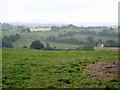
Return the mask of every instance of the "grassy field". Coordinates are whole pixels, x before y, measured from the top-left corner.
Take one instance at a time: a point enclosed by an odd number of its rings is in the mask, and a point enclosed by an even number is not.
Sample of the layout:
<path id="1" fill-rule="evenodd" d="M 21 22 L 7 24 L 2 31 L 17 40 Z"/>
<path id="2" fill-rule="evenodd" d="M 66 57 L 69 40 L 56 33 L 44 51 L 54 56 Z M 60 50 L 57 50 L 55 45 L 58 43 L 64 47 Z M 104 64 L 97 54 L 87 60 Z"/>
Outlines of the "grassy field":
<path id="1" fill-rule="evenodd" d="M 2 74 L 3 84 L 3 88 L 48 88 L 79 88 L 100 88 L 111 87 L 115 87 L 117 88 L 120 84 L 118 81 L 118 80 L 107 81 L 99 79 L 93 79 L 84 75 L 83 72 L 85 68 L 88 64 L 110 60 L 118 60 L 118 52 L 116 51 L 103 51 L 105 50 L 99 51 L 47 51 L 41 50 L 23 49 L 3 49 L 2 56 L 2 67 L 3 69 Z"/>

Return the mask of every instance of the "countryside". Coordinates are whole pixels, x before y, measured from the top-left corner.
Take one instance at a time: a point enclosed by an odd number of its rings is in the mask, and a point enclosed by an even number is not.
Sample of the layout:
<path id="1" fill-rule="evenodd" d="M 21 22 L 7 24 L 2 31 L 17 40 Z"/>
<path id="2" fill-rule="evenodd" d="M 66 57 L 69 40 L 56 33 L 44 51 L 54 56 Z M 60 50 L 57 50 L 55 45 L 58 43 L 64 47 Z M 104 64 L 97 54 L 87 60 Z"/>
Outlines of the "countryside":
<path id="1" fill-rule="evenodd" d="M 118 88 L 119 82 L 118 75 L 119 77 L 118 69 L 119 59 L 118 54 L 118 48 L 119 42 L 116 41 L 118 41 L 118 37 L 113 35 L 114 34 L 109 35 L 109 33 L 106 33 L 106 35 L 98 35 L 101 33 L 105 31 L 110 30 L 112 29 L 111 33 L 117 34 L 117 28 L 97 27 L 76 27 L 72 25 L 69 25 L 64 28 L 58 29 L 52 26 L 50 31 L 25 31 L 29 28 L 19 30 L 12 28 L 13 30 L 6 29 L 6 31 L 3 30 L 2 33 L 3 46 L 2 53 L 2 87 L 5 88 L 40 88 L 38 87 L 45 88 Z M 35 40 L 39 40 L 44 46 L 44 48 L 38 49 L 31 49 L 31 43 Z M 5 42 L 3 42 L 5 37 L 9 38 L 9 39 L 13 39 L 12 46 L 7 48 L 7 46 Z M 89 65 L 94 65 L 95 63 L 98 67 L 94 66 L 92 67 L 97 69 L 90 70 L 93 68 L 89 68 L 88 69 Z M 18 39 L 14 41 L 14 38 L 11 38 L 10 37 L 18 35 L 19 37 Z M 98 46 L 99 47 L 96 46 L 100 43 L 104 44 L 104 47 Z M 106 42 L 110 41 L 110 40 L 117 43 L 107 43 L 106 45 Z M 100 66 L 98 62 L 104 63 L 106 64 Z M 92 38 L 90 43 L 87 37 Z M 97 35 L 92 35 L 91 32 L 93 32 Z M 82 33 L 83 29 L 85 31 L 86 29 L 86 32 Z M 51 37 L 55 40 L 50 39 L 49 41 L 50 36 Z M 91 74 L 96 73 L 96 76 Z M 60 35 L 65 35 L 61 37 Z M 68 41 L 63 41 L 66 39 Z M 108 76 L 103 76 L 106 74 Z M 112 46 L 112 45 L 116 45 L 117 46 Z M 82 40 L 81 42 L 78 40 Z M 109 71 L 108 73 L 108 69 L 110 69 Z M 99 75 L 99 71 L 101 72 Z M 27 47 L 22 47 L 25 46 Z"/>
<path id="2" fill-rule="evenodd" d="M 108 1 L 96 0 L 63 0 L 65 1 L 57 0 L 9 0 L 0 0 L 0 7 L 4 8 L 4 10 L 0 8 L 1 12 L 2 11 L 0 23 L 0 62 L 1 60 L 0 66 L 1 70 L 0 75 L 0 88 L 4 90 L 23 89 L 50 89 L 54 90 L 61 89 L 78 89 L 95 89 L 99 89 L 99 88 L 107 90 L 120 90 L 120 56 L 119 58 L 120 50 L 120 42 L 119 37 L 120 33 L 119 31 L 120 27 L 119 22 L 117 25 L 117 14 L 116 7 L 119 2 L 112 0 Z"/>

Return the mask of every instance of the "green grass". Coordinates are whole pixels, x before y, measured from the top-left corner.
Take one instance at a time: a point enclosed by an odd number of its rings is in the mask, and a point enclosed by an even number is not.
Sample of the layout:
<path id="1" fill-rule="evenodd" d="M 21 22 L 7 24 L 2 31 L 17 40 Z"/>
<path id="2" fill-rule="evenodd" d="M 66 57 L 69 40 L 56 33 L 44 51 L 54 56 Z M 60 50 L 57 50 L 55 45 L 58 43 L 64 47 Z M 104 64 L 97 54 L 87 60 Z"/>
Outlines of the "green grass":
<path id="1" fill-rule="evenodd" d="M 41 88 L 57 88 L 55 87 L 62 88 L 78 88 L 76 87 L 83 88 L 103 88 L 108 86 L 109 87 L 118 87 L 118 81 L 107 81 L 98 79 L 94 79 L 84 76 L 83 73 L 85 66 L 94 62 L 100 62 L 108 60 L 113 60 L 118 59 L 118 52 L 116 51 L 47 51 L 41 50 L 23 49 L 3 49 L 2 56 L 2 67 L 3 69 L 2 74 L 3 84 L 3 88 Z"/>
<path id="2" fill-rule="evenodd" d="M 2 31 L 2 37 L 6 36 L 15 35 L 16 33 L 20 34 L 20 32 L 15 30 L 11 31 L 13 30 L 9 31 Z"/>

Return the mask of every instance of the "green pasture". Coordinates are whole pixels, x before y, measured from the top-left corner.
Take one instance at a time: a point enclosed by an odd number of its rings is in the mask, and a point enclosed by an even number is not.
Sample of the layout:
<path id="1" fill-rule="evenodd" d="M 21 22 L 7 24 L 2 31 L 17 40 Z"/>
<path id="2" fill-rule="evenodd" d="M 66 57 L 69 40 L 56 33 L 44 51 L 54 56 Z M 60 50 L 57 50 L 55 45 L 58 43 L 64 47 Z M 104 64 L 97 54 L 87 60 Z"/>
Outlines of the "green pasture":
<path id="1" fill-rule="evenodd" d="M 85 67 L 90 64 L 104 61 L 111 60 L 118 60 L 118 52 L 116 51 L 70 51 L 48 51 L 42 50 L 22 49 L 2 49 L 2 87 L 5 88 L 104 88 L 108 87 L 117 88 L 120 84 L 119 80 L 115 79 L 108 81 L 103 80 L 98 78 L 99 79 L 94 79 L 86 76 L 86 75 L 83 74 Z"/>

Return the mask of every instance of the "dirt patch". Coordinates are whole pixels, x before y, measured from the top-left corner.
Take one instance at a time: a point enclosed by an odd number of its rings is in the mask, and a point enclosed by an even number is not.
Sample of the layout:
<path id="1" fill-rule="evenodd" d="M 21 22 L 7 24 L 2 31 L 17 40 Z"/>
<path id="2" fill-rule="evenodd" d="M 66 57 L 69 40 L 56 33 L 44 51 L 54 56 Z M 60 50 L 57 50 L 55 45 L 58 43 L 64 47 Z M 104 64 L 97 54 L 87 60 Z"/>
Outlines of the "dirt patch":
<path id="1" fill-rule="evenodd" d="M 86 75 L 96 79 L 97 78 L 106 80 L 110 80 L 115 77 L 120 77 L 120 60 L 111 60 L 113 61 L 109 61 L 99 62 L 95 64 L 91 64 L 87 66 L 86 67 L 85 72 L 84 70 L 84 75 Z"/>

